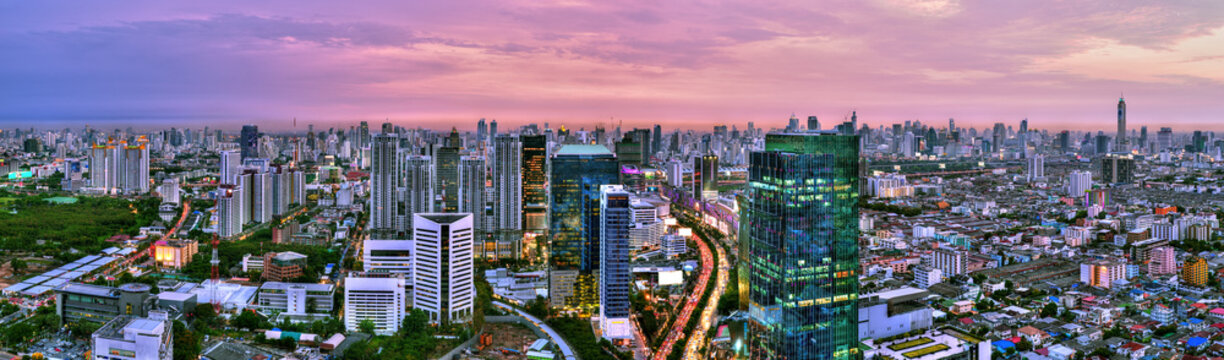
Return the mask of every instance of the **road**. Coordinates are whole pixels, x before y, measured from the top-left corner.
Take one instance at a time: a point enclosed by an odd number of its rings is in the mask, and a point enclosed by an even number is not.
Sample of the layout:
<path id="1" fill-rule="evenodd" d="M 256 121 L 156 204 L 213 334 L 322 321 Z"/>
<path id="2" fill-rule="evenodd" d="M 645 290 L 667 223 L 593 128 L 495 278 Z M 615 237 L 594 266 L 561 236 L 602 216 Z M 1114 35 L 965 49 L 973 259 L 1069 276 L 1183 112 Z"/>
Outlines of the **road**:
<path id="1" fill-rule="evenodd" d="M 718 301 L 726 289 L 729 279 L 730 266 L 722 246 L 714 245 L 718 257 L 719 269 L 716 279 L 716 283 L 705 308 L 701 313 L 701 317 L 695 330 L 689 338 L 685 348 L 683 359 L 690 360 L 694 360 L 699 359 L 698 351 L 706 342 L 706 335 L 711 326 L 714 324 L 718 305 Z M 698 235 L 694 234 L 694 238 L 704 244 L 705 243 Z"/>
<path id="2" fill-rule="evenodd" d="M 557 345 L 566 360 L 579 360 L 569 345 L 561 336 L 545 323 L 541 320 L 532 315 L 497 300 L 493 300 L 492 304 L 504 310 L 513 312 L 519 316 L 526 318 L 540 330 L 549 336 L 551 341 Z"/>
<path id="3" fill-rule="evenodd" d="M 709 279 L 713 269 L 713 259 L 707 243 L 699 237 L 695 236 L 692 238 L 697 242 L 702 266 L 698 281 L 693 292 L 688 298 L 680 313 L 676 318 L 671 329 L 654 358 L 656 360 L 663 360 L 667 358 L 673 346 L 676 342 L 689 335 L 683 331 L 706 289 Z"/>

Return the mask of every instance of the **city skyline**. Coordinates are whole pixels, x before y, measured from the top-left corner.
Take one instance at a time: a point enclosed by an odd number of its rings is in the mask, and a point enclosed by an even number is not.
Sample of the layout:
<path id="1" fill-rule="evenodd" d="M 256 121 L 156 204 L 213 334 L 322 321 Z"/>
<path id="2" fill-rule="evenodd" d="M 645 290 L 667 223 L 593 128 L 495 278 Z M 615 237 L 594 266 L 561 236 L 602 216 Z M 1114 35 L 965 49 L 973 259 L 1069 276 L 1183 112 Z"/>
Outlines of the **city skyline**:
<path id="1" fill-rule="evenodd" d="M 267 131 L 282 131 L 312 123 L 321 128 L 387 119 L 398 125 L 442 129 L 456 122 L 470 128 L 478 118 L 498 119 L 504 129 L 540 122 L 592 130 L 596 125 L 646 127 L 659 122 L 669 128 L 702 129 L 713 123 L 740 124 L 752 121 L 765 128 L 782 126 L 789 114 L 816 115 L 828 125 L 857 109 L 863 122 L 875 126 L 914 119 L 937 124 L 954 117 L 960 125 L 978 128 L 1029 119 L 1032 129 L 1104 129 L 1114 122 L 1112 98 L 1127 95 L 1129 127 L 1221 131 L 1217 101 L 1224 93 L 1224 49 L 1212 45 L 1224 40 L 1224 5 L 1165 2 L 1157 5 L 1102 3 L 985 5 L 950 1 L 882 1 L 830 4 L 817 10 L 787 3 L 654 4 L 458 2 L 443 4 L 379 4 L 380 11 L 328 3 L 219 3 L 184 5 L 141 3 L 93 9 L 53 2 L 3 5 L 0 47 L 13 56 L 0 59 L 0 80 L 13 85 L 0 89 L 0 123 L 56 127 L 87 123 L 99 128 L 258 124 Z"/>

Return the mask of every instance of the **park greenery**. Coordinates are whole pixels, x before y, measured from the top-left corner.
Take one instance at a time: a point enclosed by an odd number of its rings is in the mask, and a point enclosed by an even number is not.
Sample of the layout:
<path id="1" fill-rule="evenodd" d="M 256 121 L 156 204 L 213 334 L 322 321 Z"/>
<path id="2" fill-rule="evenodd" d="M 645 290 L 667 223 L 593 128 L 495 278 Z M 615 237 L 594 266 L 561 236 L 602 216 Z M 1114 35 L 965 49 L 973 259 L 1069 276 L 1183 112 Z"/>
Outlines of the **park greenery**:
<path id="1" fill-rule="evenodd" d="M 559 316 L 547 320 L 547 324 L 560 334 L 565 334 L 565 339 L 581 360 L 607 360 L 628 359 L 632 358 L 630 354 L 621 354 L 606 340 L 598 341 L 595 336 L 591 324 L 587 319 L 574 316 Z"/>
<path id="2" fill-rule="evenodd" d="M 61 204 L 45 201 L 50 195 L 25 196 L 0 191 L 0 199 L 5 199 L 4 211 L 0 211 L 0 249 L 33 251 L 69 260 L 73 257 L 66 249 L 75 249 L 84 254 L 94 253 L 114 245 L 103 241 L 113 236 L 121 234 L 137 235 L 140 227 L 149 226 L 159 221 L 158 208 L 159 200 L 154 198 L 131 201 L 123 199 L 103 197 L 79 197 L 76 203 Z"/>
<path id="3" fill-rule="evenodd" d="M 340 252 L 333 248 L 298 244 L 282 243 L 276 244 L 271 241 L 271 229 L 264 228 L 255 232 L 245 240 L 237 241 L 222 241 L 218 249 L 218 253 L 222 266 L 219 270 L 221 276 L 235 276 L 244 277 L 257 274 L 242 273 L 240 263 L 244 255 L 261 256 L 268 252 L 278 252 L 291 251 L 306 255 L 307 268 L 302 277 L 288 282 L 315 282 L 327 263 L 337 263 L 340 259 Z M 210 262 L 212 247 L 211 242 L 202 241 L 199 245 L 199 254 L 180 271 L 187 276 L 196 279 L 208 279 L 211 275 L 211 266 Z"/>
<path id="4" fill-rule="evenodd" d="M 429 315 L 422 310 L 413 308 L 405 317 L 400 329 L 394 336 L 376 336 L 367 341 L 358 342 L 345 351 L 343 360 L 372 360 L 376 359 L 421 360 L 426 359 L 433 355 L 438 355 L 440 340 L 434 337 L 438 329 L 429 324 Z M 364 332 L 372 332 L 373 323 L 363 324 Z M 448 350 L 439 350 L 443 352 Z"/>

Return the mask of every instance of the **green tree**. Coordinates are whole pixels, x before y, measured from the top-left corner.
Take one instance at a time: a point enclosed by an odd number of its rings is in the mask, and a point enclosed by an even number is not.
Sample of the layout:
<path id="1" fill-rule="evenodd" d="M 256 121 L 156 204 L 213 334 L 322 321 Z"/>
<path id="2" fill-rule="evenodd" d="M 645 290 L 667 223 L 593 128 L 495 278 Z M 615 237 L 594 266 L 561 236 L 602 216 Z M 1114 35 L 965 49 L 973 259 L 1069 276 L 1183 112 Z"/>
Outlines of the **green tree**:
<path id="1" fill-rule="evenodd" d="M 1043 308 L 1040 313 L 1042 317 L 1052 317 L 1058 315 L 1058 305 L 1054 303 L 1047 303 Z"/>
<path id="2" fill-rule="evenodd" d="M 373 321 L 366 319 L 368 320 L 362 320 L 358 325 L 359 332 L 369 334 L 373 334 L 375 330 L 376 325 Z"/>
<path id="3" fill-rule="evenodd" d="M 28 267 L 28 263 L 24 260 L 19 258 L 15 258 L 10 261 L 10 265 L 14 273 L 23 273 Z"/>
<path id="4" fill-rule="evenodd" d="M 254 312 L 252 311 L 243 311 L 231 321 L 231 325 L 238 328 L 246 330 L 252 330 L 260 328 L 265 323 L 264 319 Z"/>

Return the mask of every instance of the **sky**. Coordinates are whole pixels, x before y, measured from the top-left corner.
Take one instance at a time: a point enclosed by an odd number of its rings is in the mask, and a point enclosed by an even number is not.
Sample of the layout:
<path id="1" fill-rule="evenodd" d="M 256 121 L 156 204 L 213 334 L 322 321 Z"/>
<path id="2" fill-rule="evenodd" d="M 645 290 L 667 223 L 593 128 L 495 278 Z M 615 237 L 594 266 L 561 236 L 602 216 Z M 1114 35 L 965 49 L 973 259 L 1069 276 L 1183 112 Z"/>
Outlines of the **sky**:
<path id="1" fill-rule="evenodd" d="M 1126 96 L 1130 128 L 1171 126 L 1176 131 L 1224 129 L 1224 0 L 961 1 L 957 0 L 706 1 L 462 0 L 436 1 L 153 1 L 94 2 L 41 0 L 0 2 L 0 126 L 73 126 L 158 128 L 168 126 L 232 128 L 251 122 L 266 130 L 304 129 L 306 124 L 346 127 L 362 119 L 411 127 L 472 129 L 479 118 L 497 119 L 502 129 L 535 122 L 580 129 L 645 126 L 707 130 L 717 124 L 783 127 L 791 114 L 817 116 L 827 128 L 857 110 L 860 121 L 874 126 L 909 120 L 985 128 L 998 121 L 1016 125 L 1026 117 L 1032 129 L 1112 130 L 1118 97 Z"/>

